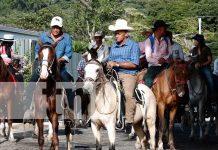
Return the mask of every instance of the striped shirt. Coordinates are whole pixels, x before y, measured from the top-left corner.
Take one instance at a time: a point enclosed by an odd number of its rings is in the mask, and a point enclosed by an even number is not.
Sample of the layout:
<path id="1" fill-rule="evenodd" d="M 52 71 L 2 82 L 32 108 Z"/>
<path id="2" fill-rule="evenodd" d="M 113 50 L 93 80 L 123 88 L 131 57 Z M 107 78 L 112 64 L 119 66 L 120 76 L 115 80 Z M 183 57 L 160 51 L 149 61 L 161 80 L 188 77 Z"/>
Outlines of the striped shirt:
<path id="1" fill-rule="evenodd" d="M 128 38 L 125 43 L 126 44 L 120 45 L 116 42 L 112 45 L 109 56 L 109 61 L 120 62 L 130 62 L 136 65 L 139 65 L 139 61 L 140 51 L 138 44 L 132 40 Z M 129 69 L 119 68 L 115 68 L 115 70 L 119 73 L 131 74 L 133 75 L 137 73 L 138 71 L 138 69 Z"/>

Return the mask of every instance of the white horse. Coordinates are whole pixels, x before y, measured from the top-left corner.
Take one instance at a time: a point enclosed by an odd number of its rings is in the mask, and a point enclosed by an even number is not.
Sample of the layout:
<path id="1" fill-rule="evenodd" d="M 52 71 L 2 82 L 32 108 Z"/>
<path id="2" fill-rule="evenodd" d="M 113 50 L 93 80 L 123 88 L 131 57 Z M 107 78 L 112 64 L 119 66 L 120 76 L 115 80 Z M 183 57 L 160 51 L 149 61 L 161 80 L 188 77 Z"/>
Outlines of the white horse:
<path id="1" fill-rule="evenodd" d="M 101 150 L 100 137 L 100 128 L 103 127 L 107 128 L 110 144 L 109 150 L 115 150 L 115 130 L 116 120 L 119 115 L 119 107 L 120 102 L 119 93 L 116 82 L 114 87 L 111 82 L 109 82 L 106 78 L 103 72 L 102 66 L 99 62 L 95 60 L 91 60 L 87 65 L 85 69 L 85 78 L 84 89 L 90 93 L 91 98 L 89 106 L 89 114 L 91 121 L 91 125 L 92 129 L 96 142 L 96 149 Z M 137 90 L 140 90 L 142 94 L 142 100 L 144 104 L 142 105 L 137 104 L 136 113 L 135 111 L 134 121 L 133 125 L 136 133 L 139 138 L 137 147 L 139 148 L 146 149 L 145 140 L 146 140 L 144 132 L 143 133 L 142 121 L 144 117 L 148 125 L 148 129 L 150 133 L 150 145 L 151 149 L 155 149 L 155 132 L 156 110 L 156 100 L 154 95 L 151 90 L 147 87 L 143 85 L 139 85 Z"/>

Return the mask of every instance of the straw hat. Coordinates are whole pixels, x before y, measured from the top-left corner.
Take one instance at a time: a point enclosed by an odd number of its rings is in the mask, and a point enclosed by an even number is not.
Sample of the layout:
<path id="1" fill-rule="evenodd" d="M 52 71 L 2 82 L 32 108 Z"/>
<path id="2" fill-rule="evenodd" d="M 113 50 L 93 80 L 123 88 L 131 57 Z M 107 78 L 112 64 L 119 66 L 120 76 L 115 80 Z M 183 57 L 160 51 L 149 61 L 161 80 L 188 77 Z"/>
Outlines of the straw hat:
<path id="1" fill-rule="evenodd" d="M 111 25 L 107 28 L 109 28 L 109 30 L 114 31 L 121 30 L 125 30 L 129 31 L 133 30 L 133 28 L 129 26 L 128 25 L 126 20 L 122 19 L 117 19 L 115 23 L 115 25 Z"/>

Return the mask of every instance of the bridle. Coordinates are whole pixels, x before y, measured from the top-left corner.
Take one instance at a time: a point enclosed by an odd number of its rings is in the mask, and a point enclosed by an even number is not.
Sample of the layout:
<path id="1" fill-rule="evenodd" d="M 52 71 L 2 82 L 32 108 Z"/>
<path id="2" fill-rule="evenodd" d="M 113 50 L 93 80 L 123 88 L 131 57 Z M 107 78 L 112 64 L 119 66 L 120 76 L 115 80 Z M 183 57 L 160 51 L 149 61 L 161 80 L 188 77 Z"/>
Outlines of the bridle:
<path id="1" fill-rule="evenodd" d="M 185 85 L 187 82 L 187 80 L 183 79 L 182 80 L 178 79 L 177 74 L 176 76 L 175 70 L 179 68 L 182 70 L 186 69 L 186 68 L 185 64 L 175 64 L 172 66 L 174 71 L 174 75 L 175 83 L 176 83 L 175 88 L 172 88 L 171 83 L 170 85 L 169 73 L 169 69 L 167 69 L 165 70 L 167 81 L 167 83 L 170 89 L 171 95 L 175 94 L 176 92 L 178 95 L 178 87 L 181 85 Z"/>
<path id="2" fill-rule="evenodd" d="M 54 58 L 53 56 L 52 60 L 48 60 L 48 57 L 47 59 L 43 59 L 37 62 L 39 63 L 38 68 L 38 73 L 40 73 L 42 69 L 42 66 L 46 66 L 47 67 L 48 75 L 49 76 L 53 78 L 55 80 L 52 73 L 52 69 L 54 62 L 56 58 L 56 56 L 54 53 Z M 55 53 L 54 47 L 51 45 L 43 45 L 42 44 L 41 49 L 40 51 L 44 51 L 42 50 L 46 48 L 52 49 Z"/>

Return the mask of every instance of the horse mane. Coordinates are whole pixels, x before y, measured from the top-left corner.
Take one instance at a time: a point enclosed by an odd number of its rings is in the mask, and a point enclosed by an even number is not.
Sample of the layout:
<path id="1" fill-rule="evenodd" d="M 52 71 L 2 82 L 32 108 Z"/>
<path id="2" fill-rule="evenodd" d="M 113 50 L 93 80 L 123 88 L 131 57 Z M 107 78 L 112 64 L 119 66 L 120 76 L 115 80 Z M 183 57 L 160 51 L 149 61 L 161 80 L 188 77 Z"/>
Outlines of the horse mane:
<path id="1" fill-rule="evenodd" d="M 0 80 L 1 82 L 10 81 L 10 72 L 9 72 L 7 67 L 4 62 L 1 56 L 0 57 Z"/>
<path id="2" fill-rule="evenodd" d="M 55 51 L 54 47 L 56 46 L 56 43 L 53 45 L 46 44 L 42 45 L 40 43 L 40 48 L 38 52 L 39 58 L 40 56 L 40 54 L 43 49 L 48 48 L 53 50 L 54 56 L 54 61 L 51 67 L 52 74 L 55 76 L 53 76 L 56 81 L 61 81 L 60 72 L 60 68 L 61 64 L 58 62 Z"/>

